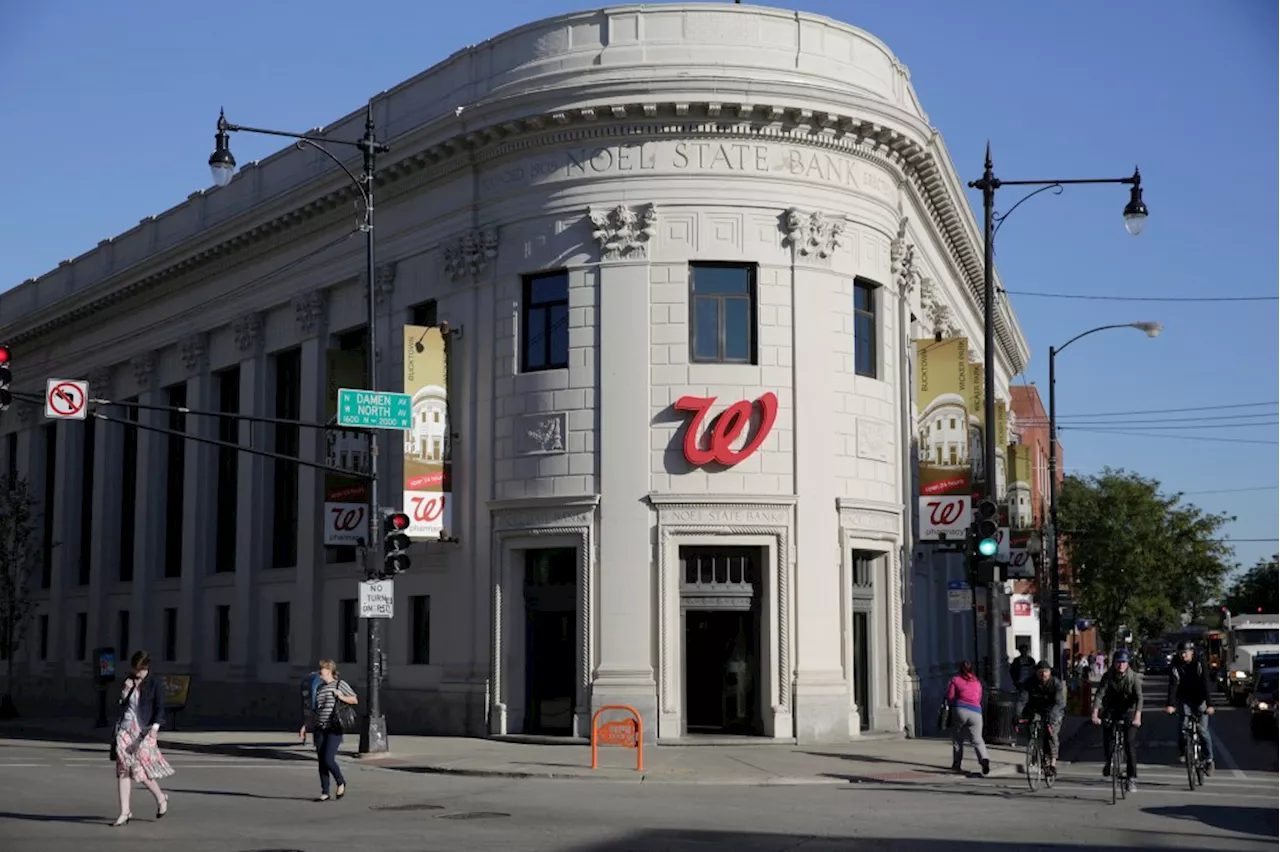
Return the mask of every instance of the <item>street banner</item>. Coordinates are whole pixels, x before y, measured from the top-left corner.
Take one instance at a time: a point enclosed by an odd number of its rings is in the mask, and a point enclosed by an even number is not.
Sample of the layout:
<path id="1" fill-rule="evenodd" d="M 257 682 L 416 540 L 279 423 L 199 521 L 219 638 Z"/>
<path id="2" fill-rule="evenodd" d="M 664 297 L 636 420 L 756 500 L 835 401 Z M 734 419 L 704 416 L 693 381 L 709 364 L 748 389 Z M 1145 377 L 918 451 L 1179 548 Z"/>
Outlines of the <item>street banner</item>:
<path id="1" fill-rule="evenodd" d="M 1031 446 L 1022 444 L 1009 445 L 1007 468 L 1008 474 L 1008 502 L 1011 509 L 1011 525 L 1015 530 L 1030 529 L 1033 520 L 1032 503 L 1033 494 L 1032 487 Z"/>
<path id="2" fill-rule="evenodd" d="M 1030 530 L 1013 530 L 1010 537 L 1008 579 L 1013 580 L 1032 580 L 1036 578 L 1035 564 L 1028 551 L 1028 544 L 1031 532 Z"/>
<path id="3" fill-rule="evenodd" d="M 921 540 L 962 539 L 971 521 L 971 437 L 967 403 L 969 398 L 971 371 L 969 367 L 967 338 L 959 337 L 937 342 L 931 339 L 916 341 L 916 404 L 919 415 L 919 532 Z"/>
<path id="4" fill-rule="evenodd" d="M 996 463 L 996 471 L 995 492 L 1002 505 L 1006 504 L 1004 499 L 1007 494 L 1007 448 L 1009 444 L 1008 429 L 1008 404 L 1003 400 L 997 399 L 995 408 L 996 412 L 996 439 L 995 443 L 997 456 Z"/>
<path id="5" fill-rule="evenodd" d="M 971 487 L 974 494 L 985 494 L 986 474 L 984 468 L 985 461 L 983 450 L 986 425 L 985 420 L 985 401 L 984 397 L 985 385 L 984 365 L 980 363 L 969 363 L 969 369 L 967 402 L 970 456 Z"/>
<path id="6" fill-rule="evenodd" d="M 403 511 L 409 515 L 410 526 L 406 533 L 412 538 L 440 538 L 443 532 L 452 530 L 451 457 L 448 399 L 448 356 L 445 338 L 440 328 L 405 325 L 404 330 L 404 366 L 403 391 L 412 398 L 412 429 L 404 432 L 404 452 Z"/>
<path id="7" fill-rule="evenodd" d="M 359 531 L 338 529 L 352 518 L 349 510 L 356 504 L 364 506 L 369 499 L 368 480 L 357 477 L 348 477 L 326 471 L 324 477 L 324 544 L 331 546 L 351 546 L 367 534 L 367 518 L 361 513 L 362 526 Z M 326 387 L 325 410 L 326 422 L 332 421 L 337 415 L 339 390 L 343 387 L 366 387 L 366 353 L 361 349 L 354 350 L 328 349 L 326 353 Z M 343 430 L 326 429 L 326 466 L 367 474 L 369 470 L 368 438 L 360 433 Z"/>

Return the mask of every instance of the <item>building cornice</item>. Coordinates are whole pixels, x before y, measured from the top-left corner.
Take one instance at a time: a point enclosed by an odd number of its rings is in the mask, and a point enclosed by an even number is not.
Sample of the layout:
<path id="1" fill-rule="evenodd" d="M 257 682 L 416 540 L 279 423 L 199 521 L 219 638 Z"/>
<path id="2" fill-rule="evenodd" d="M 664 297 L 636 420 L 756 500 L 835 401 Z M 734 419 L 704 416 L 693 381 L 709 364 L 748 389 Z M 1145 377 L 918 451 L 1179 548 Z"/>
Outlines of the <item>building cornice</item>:
<path id="1" fill-rule="evenodd" d="M 396 150 L 408 152 L 379 168 L 379 198 L 383 206 L 453 174 L 465 165 L 472 167 L 523 151 L 580 141 L 681 138 L 757 139 L 838 151 L 885 167 L 913 188 L 980 308 L 982 273 L 981 245 L 975 242 L 976 226 L 935 132 L 922 144 L 914 127 L 865 119 L 851 113 L 826 112 L 778 103 L 769 104 L 704 101 L 686 101 L 594 103 L 465 129 L 431 145 L 396 144 Z M 11 343 L 27 343 L 129 300 L 270 240 L 278 246 L 281 237 L 316 217 L 355 199 L 356 190 L 333 170 L 251 208 L 242 215 L 103 280 L 78 293 L 20 318 L 6 336 Z M 1017 373 L 1026 361 L 1025 346 L 1006 309 L 997 313 L 997 335 Z M 424 128 L 404 135 L 417 136 Z"/>

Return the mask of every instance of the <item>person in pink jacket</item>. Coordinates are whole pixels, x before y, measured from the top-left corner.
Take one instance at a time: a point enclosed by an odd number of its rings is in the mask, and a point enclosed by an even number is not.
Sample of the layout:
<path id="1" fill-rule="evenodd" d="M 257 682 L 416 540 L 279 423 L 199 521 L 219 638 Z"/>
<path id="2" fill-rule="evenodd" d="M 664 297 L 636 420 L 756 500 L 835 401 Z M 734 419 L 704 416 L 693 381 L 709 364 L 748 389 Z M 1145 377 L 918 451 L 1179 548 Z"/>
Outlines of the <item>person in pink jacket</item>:
<path id="1" fill-rule="evenodd" d="M 965 738 L 966 734 L 972 743 L 984 776 L 990 773 L 990 764 L 983 736 L 983 688 L 981 682 L 974 673 L 972 663 L 966 660 L 960 664 L 959 674 L 950 680 L 946 694 L 946 700 L 951 707 L 953 759 L 952 771 L 961 772 Z"/>

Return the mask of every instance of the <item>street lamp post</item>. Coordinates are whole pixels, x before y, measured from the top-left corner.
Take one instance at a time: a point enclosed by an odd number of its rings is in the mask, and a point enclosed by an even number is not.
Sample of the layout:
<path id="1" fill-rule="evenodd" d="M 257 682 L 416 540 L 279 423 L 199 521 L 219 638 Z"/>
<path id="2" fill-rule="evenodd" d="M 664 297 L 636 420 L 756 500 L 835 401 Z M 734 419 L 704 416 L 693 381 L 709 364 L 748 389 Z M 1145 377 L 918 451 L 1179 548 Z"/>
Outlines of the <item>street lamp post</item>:
<path id="1" fill-rule="evenodd" d="M 1029 180 L 1008 181 L 997 178 L 994 173 L 989 142 L 986 149 L 983 177 L 978 180 L 969 182 L 968 187 L 982 190 L 984 218 L 984 277 L 983 300 L 984 322 L 984 437 L 983 453 L 985 478 L 984 497 L 997 500 L 995 477 L 995 333 L 994 240 L 996 231 L 1005 218 L 1025 200 L 1048 189 L 1061 190 L 1065 185 L 1082 184 L 1121 184 L 1130 186 L 1130 199 L 1123 212 L 1125 229 L 1136 237 L 1144 227 L 1149 212 L 1142 198 L 1141 177 L 1137 166 L 1131 177 L 1100 179 Z M 988 609 L 994 619 L 990 622 L 991 685 L 994 689 L 998 684 L 998 661 L 1001 655 L 999 630 L 994 618 L 998 610 L 998 590 L 993 578 L 988 578 L 990 591 Z M 997 216 L 994 209 L 995 193 L 1001 186 L 1033 186 L 1040 187 L 1019 201 L 1005 214 Z"/>
<path id="2" fill-rule="evenodd" d="M 366 238 L 367 328 L 367 380 L 371 391 L 377 391 L 377 350 L 375 279 L 374 203 L 376 156 L 390 151 L 390 147 L 377 140 L 373 115 L 373 103 L 367 104 L 364 136 L 354 141 L 315 137 L 310 135 L 230 124 L 220 112 L 215 139 L 215 150 L 208 160 L 214 182 L 219 187 L 225 187 L 233 178 L 236 162 L 229 148 L 229 132 L 243 132 L 292 138 L 299 148 L 310 147 L 329 157 L 352 180 L 364 203 L 364 215 L 360 227 Z M 360 753 L 380 753 L 388 750 L 385 718 L 381 710 L 380 691 L 382 659 L 382 618 L 367 619 L 367 711 L 359 747 Z M 378 444 L 375 430 L 369 433 L 369 463 L 368 530 L 365 542 L 366 576 L 372 578 L 376 573 L 377 544 L 379 539 L 378 482 Z M 327 148 L 326 143 L 357 148 L 363 154 L 363 173 L 358 177 Z"/>
<path id="3" fill-rule="evenodd" d="M 1058 536 L 1057 509 L 1057 475 L 1058 443 L 1056 427 L 1056 356 L 1073 343 L 1088 335 L 1111 329 L 1132 328 L 1140 330 L 1152 338 L 1157 337 L 1164 327 L 1158 322 L 1143 321 L 1130 323 L 1103 325 L 1078 334 L 1059 347 L 1050 347 L 1049 355 L 1049 526 L 1051 611 L 1053 660 L 1055 671 L 1062 673 L 1061 614 L 1058 602 L 1060 579 L 1060 544 Z"/>

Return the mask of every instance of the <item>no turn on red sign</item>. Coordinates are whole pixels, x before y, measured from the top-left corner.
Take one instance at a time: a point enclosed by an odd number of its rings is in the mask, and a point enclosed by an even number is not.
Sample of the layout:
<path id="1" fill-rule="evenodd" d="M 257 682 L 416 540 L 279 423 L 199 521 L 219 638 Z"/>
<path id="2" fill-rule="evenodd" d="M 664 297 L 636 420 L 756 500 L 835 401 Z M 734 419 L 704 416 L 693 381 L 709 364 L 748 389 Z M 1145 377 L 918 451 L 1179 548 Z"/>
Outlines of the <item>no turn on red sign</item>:
<path id="1" fill-rule="evenodd" d="M 48 379 L 45 403 L 45 417 L 51 419 L 70 419 L 85 420 L 89 387 L 87 382 L 78 380 Z"/>

